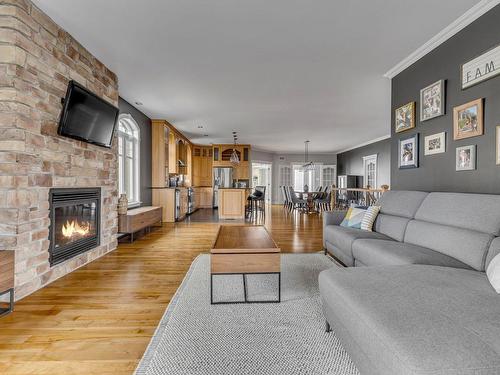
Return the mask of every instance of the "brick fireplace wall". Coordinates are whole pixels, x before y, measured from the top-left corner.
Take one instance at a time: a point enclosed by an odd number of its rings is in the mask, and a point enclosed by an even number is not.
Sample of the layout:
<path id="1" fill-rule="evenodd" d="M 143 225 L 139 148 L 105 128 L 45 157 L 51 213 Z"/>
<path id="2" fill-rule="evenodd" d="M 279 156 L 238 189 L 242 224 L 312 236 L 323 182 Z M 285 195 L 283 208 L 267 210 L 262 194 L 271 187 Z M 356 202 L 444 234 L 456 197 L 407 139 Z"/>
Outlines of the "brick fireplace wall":
<path id="1" fill-rule="evenodd" d="M 111 150 L 58 136 L 56 131 L 68 80 L 73 79 L 113 104 L 118 106 L 118 83 L 116 75 L 93 56 L 70 35 L 62 29 L 28 0 L 0 0 L 0 250 L 15 250 L 15 283 L 16 299 L 20 299 L 60 277 L 116 248 L 117 216 L 117 151 L 116 138 Z M 48 196 L 50 187 L 102 187 L 101 228 L 101 245 L 97 248 L 51 268 L 49 264 L 49 209 Z"/>

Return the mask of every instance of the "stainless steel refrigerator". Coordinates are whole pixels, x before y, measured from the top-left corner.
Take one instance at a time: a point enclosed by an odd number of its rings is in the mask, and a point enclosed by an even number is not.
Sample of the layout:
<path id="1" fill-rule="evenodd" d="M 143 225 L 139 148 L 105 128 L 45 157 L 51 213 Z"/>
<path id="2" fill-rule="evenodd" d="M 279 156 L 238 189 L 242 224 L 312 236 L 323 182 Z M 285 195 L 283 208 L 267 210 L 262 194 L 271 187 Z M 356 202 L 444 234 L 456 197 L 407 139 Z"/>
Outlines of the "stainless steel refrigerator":
<path id="1" fill-rule="evenodd" d="M 213 168 L 213 188 L 214 193 L 213 202 L 213 207 L 216 208 L 218 207 L 218 188 L 231 188 L 233 184 L 233 169 L 230 167 L 219 167 L 217 168 Z"/>

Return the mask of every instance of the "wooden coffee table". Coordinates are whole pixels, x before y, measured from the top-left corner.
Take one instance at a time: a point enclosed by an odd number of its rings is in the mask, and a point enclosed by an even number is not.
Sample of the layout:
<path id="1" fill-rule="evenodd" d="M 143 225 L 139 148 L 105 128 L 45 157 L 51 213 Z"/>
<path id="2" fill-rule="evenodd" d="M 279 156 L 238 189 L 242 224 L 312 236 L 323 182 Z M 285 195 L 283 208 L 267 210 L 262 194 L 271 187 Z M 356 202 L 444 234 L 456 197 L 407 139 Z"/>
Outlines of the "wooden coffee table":
<path id="1" fill-rule="evenodd" d="M 281 273 L 280 250 L 275 243 L 264 226 L 222 225 L 219 229 L 215 242 L 211 250 L 210 289 L 211 304 L 244 303 L 279 303 L 281 299 Z M 246 275 L 250 274 L 276 274 L 278 277 L 278 300 L 261 301 L 248 300 L 247 295 L 247 284 Z M 213 277 L 217 275 L 233 275 L 240 273 L 243 277 L 244 301 L 228 302 L 213 302 Z"/>

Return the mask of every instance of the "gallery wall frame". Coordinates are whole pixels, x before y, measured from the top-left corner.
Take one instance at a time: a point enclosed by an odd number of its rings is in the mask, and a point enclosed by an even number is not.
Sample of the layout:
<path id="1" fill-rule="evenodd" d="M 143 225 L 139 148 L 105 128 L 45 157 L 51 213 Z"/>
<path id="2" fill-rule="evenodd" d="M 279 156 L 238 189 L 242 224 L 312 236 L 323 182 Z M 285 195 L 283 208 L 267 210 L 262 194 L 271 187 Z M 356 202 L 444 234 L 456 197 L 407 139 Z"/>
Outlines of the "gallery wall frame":
<path id="1" fill-rule="evenodd" d="M 398 157 L 399 169 L 407 169 L 418 168 L 419 162 L 419 133 L 412 134 L 413 135 L 399 139 L 398 146 Z"/>
<path id="2" fill-rule="evenodd" d="M 446 82 L 443 78 L 431 84 L 420 90 L 420 121 L 422 122 L 441 116 L 445 115 L 446 87 Z"/>
<path id="3" fill-rule="evenodd" d="M 415 111 L 416 103 L 413 101 L 403 105 L 399 107 L 395 110 L 395 132 L 397 133 L 405 131 L 411 129 L 415 127 Z"/>
<path id="4" fill-rule="evenodd" d="M 446 132 L 441 132 L 424 137 L 424 155 L 431 155 L 438 154 L 446 152 Z"/>
<path id="5" fill-rule="evenodd" d="M 466 146 L 456 147 L 456 171 L 468 171 L 476 169 L 476 145 L 470 145 Z"/>
<path id="6" fill-rule="evenodd" d="M 454 140 L 459 140 L 482 135 L 484 134 L 483 110 L 484 110 L 483 102 L 484 102 L 483 98 L 479 98 L 455 107 L 453 109 L 453 128 Z"/>

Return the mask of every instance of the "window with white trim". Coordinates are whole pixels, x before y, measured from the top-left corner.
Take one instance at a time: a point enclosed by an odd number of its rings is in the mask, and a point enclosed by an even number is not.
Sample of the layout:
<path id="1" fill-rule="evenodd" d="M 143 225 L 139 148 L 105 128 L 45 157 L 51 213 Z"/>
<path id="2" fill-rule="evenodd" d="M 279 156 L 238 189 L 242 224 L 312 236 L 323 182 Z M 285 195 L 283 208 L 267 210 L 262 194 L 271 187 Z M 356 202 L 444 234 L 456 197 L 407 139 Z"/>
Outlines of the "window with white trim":
<path id="1" fill-rule="evenodd" d="M 138 125 L 130 114 L 122 114 L 119 118 L 119 123 L 117 135 L 118 139 L 118 152 L 119 168 L 118 172 L 119 186 L 119 190 L 120 194 L 127 194 L 128 207 L 136 207 L 140 205 L 140 166 L 139 162 L 140 140 L 140 130 Z"/>
<path id="2" fill-rule="evenodd" d="M 336 184 L 336 166 L 334 165 L 322 165 L 322 181 L 321 183 L 323 187 L 324 188 L 329 186 L 330 187 L 335 184 Z"/>

